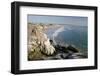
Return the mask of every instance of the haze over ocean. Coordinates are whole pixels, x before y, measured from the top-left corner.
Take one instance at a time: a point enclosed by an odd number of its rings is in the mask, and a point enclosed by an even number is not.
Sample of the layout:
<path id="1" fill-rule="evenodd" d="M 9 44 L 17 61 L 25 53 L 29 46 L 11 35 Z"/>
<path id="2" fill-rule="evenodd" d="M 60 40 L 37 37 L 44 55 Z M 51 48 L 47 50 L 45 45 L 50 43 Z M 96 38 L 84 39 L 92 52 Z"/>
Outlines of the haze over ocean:
<path id="1" fill-rule="evenodd" d="M 28 17 L 28 22 L 37 23 L 45 23 L 58 24 L 67 24 L 74 25 L 83 26 L 87 26 L 88 18 L 86 17 L 81 17 L 77 16 L 79 17 L 75 16 L 53 16 L 47 15 L 49 16 L 45 15 L 30 15 L 26 16 Z"/>

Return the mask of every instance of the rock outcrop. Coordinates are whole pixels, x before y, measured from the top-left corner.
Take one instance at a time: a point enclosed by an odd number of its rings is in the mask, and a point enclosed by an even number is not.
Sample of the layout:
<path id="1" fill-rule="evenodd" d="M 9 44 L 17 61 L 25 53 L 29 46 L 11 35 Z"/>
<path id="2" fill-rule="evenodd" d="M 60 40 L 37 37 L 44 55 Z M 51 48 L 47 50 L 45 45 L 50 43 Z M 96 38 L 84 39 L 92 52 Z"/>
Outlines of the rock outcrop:
<path id="1" fill-rule="evenodd" d="M 53 55 L 56 50 L 55 49 L 53 46 L 54 45 L 51 45 L 50 41 L 46 34 L 42 32 L 43 28 L 42 26 L 36 26 L 38 25 L 34 26 L 36 25 L 32 26 L 32 28 L 28 34 L 29 34 L 28 43 L 28 52 L 30 53 L 31 52 L 35 52 L 40 51 L 41 53 L 45 53 L 43 54 L 50 56 L 48 55 Z"/>

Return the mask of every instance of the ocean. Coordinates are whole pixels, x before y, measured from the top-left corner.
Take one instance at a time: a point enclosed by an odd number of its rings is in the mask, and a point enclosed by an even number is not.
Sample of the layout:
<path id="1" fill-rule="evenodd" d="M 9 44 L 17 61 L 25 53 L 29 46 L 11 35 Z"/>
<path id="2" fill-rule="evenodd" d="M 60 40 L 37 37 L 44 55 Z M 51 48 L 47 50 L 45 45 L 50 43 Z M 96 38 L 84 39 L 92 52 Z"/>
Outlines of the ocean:
<path id="1" fill-rule="evenodd" d="M 81 50 L 80 51 L 83 55 L 87 56 L 88 54 L 88 27 L 86 26 L 72 25 L 62 25 L 62 27 L 58 28 L 54 28 L 46 30 L 44 32 L 48 37 L 49 39 L 53 40 L 54 43 L 57 44 L 69 45 L 73 45 L 77 48 Z"/>

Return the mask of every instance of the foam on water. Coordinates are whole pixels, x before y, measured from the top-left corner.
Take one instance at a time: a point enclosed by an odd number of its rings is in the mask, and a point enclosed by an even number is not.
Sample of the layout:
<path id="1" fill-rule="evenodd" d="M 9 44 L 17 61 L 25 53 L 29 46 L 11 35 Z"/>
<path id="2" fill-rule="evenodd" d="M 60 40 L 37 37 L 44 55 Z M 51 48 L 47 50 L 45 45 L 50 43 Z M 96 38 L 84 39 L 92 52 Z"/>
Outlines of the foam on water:
<path id="1" fill-rule="evenodd" d="M 63 32 L 64 31 L 65 31 L 64 27 L 60 27 L 62 28 L 59 28 L 54 32 L 52 36 L 53 36 L 54 45 L 55 43 L 56 45 L 55 37 L 57 37 L 59 33 Z"/>

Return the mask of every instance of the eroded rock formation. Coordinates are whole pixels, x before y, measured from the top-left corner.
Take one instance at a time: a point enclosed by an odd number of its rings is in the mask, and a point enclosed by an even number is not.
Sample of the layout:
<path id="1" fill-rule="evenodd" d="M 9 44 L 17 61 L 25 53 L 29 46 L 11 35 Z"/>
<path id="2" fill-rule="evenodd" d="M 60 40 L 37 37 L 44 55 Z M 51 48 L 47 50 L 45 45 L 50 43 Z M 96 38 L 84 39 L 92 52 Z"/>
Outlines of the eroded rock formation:
<path id="1" fill-rule="evenodd" d="M 51 44 L 49 39 L 45 33 L 43 33 L 42 29 L 43 31 L 43 27 L 41 26 L 39 26 L 35 25 L 37 26 L 33 25 L 31 29 L 31 31 L 30 29 L 28 35 L 29 33 L 28 37 L 29 35 L 28 42 L 28 52 L 33 52 L 40 51 L 46 55 L 51 55 L 55 53 L 53 52 L 57 51 L 55 49 Z M 29 26 L 29 28 L 30 28 L 30 27 Z"/>

